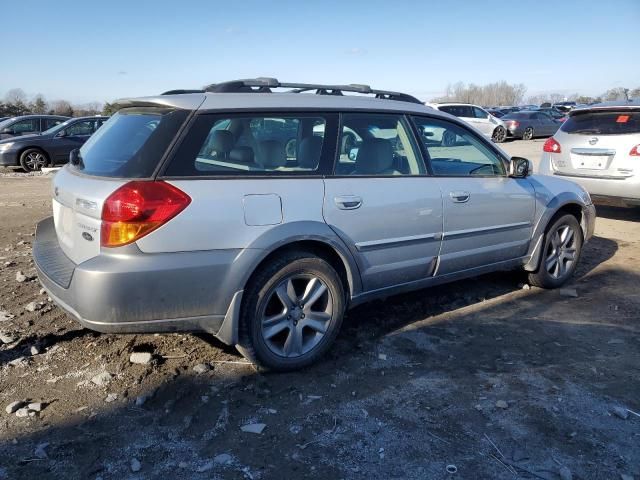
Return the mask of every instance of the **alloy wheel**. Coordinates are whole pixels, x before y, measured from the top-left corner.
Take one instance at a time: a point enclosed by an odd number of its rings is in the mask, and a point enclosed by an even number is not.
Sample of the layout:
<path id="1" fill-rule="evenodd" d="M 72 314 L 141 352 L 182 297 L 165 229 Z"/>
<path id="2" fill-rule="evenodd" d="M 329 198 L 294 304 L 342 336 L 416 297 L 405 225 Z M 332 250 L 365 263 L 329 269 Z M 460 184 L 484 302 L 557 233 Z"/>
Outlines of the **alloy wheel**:
<path id="1" fill-rule="evenodd" d="M 576 260 L 577 255 L 576 234 L 571 226 L 566 224 L 562 224 L 551 234 L 549 243 L 547 249 L 545 261 L 545 268 L 549 275 L 555 279 L 560 279 L 566 276 L 571 270 Z"/>
<path id="2" fill-rule="evenodd" d="M 531 127 L 527 127 L 529 128 L 526 128 L 523 134 L 523 139 L 526 140 L 530 140 L 533 138 L 533 134 L 534 134 L 533 130 Z"/>
<path id="3" fill-rule="evenodd" d="M 494 132 L 493 135 L 493 141 L 496 143 L 500 143 L 504 141 L 506 136 L 506 131 L 505 129 L 501 127 L 497 127 Z"/>
<path id="4" fill-rule="evenodd" d="M 26 157 L 25 164 L 28 168 L 29 171 L 34 171 L 39 170 L 46 165 L 47 161 L 45 156 L 41 153 L 36 151 L 28 153 Z"/>
<path id="5" fill-rule="evenodd" d="M 270 351 L 278 356 L 292 358 L 303 356 L 315 348 L 321 341 L 328 329 L 333 318 L 333 304 L 330 291 L 325 282 L 316 276 L 308 274 L 298 274 L 287 277 L 270 292 L 261 317 L 261 336 Z"/>

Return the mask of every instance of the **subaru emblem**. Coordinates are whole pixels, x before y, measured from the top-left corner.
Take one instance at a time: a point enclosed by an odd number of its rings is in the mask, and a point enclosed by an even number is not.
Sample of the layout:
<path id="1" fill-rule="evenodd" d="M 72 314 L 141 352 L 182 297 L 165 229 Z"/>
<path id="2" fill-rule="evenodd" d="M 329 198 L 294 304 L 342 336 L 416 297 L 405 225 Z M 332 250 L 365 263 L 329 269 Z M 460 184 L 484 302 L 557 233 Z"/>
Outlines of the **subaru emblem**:
<path id="1" fill-rule="evenodd" d="M 591 145 L 595 145 L 598 141 L 598 138 L 597 137 L 593 137 L 589 140 L 589 144 Z"/>
<path id="2" fill-rule="evenodd" d="M 92 235 L 87 232 L 83 232 L 82 235 L 83 238 L 88 241 L 93 241 L 93 239 Z"/>

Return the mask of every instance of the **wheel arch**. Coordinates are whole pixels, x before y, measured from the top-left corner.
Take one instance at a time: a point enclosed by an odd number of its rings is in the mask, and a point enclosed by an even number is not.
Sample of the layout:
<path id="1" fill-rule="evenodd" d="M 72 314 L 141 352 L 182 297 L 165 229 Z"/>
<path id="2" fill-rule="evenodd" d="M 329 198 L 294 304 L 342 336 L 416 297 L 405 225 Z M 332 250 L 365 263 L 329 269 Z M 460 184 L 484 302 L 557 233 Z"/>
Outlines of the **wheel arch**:
<path id="1" fill-rule="evenodd" d="M 578 221 L 581 227 L 581 232 L 583 240 L 588 237 L 588 219 L 585 210 L 585 206 L 577 194 L 570 192 L 566 192 L 553 198 L 547 205 L 545 211 L 536 224 L 532 237 L 530 249 L 528 254 L 529 258 L 528 262 L 525 264 L 524 269 L 531 272 L 536 271 L 539 265 L 543 245 L 544 237 L 550 226 L 558 217 L 567 213 L 573 215 Z"/>
<path id="2" fill-rule="evenodd" d="M 26 151 L 31 150 L 37 150 L 41 152 L 42 152 L 47 160 L 48 165 L 51 165 L 51 157 L 47 151 L 43 148 L 41 146 L 35 145 L 29 145 L 22 147 L 17 153 L 17 157 L 19 164 L 21 161 L 22 156 Z"/>

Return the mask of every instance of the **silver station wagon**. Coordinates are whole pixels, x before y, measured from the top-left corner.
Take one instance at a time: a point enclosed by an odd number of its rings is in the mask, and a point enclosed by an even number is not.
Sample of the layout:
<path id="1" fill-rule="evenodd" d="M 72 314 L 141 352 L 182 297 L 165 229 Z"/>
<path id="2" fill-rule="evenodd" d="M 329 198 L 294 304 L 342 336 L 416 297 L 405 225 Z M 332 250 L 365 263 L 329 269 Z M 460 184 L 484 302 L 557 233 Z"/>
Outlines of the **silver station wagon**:
<path id="1" fill-rule="evenodd" d="M 583 245 L 593 233 L 595 211 L 588 193 L 582 187 L 560 178 L 532 176 L 528 159 L 510 158 L 477 130 L 453 116 L 428 108 L 409 95 L 372 89 L 365 85 L 315 85 L 288 83 L 262 78 L 214 84 L 200 91 L 175 90 L 159 96 L 119 101 L 120 110 L 94 134 L 52 181 L 53 216 L 38 224 L 33 253 L 40 280 L 55 302 L 87 328 L 116 333 L 190 331 L 209 331 L 263 369 L 282 370 L 300 368 L 313 362 L 326 352 L 338 333 L 345 310 L 364 301 L 494 271 L 520 268 L 528 273 L 531 284 L 547 288 L 559 287 L 573 275 Z M 444 145 L 433 137 L 437 130 L 457 140 Z"/>

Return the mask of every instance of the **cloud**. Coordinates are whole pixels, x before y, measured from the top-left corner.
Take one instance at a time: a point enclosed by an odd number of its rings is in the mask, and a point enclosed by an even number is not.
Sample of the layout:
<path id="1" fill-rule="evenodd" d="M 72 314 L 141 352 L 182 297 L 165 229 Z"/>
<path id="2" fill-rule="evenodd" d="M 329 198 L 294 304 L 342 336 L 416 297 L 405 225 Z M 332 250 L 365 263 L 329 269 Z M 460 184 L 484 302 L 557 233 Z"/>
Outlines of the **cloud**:
<path id="1" fill-rule="evenodd" d="M 128 73 L 127 71 L 121 70 L 117 72 L 117 75 L 127 75 Z"/>
<path id="2" fill-rule="evenodd" d="M 367 54 L 367 50 L 363 48 L 359 47 L 354 47 L 349 49 L 345 52 L 349 55 L 358 56 L 362 56 Z"/>

